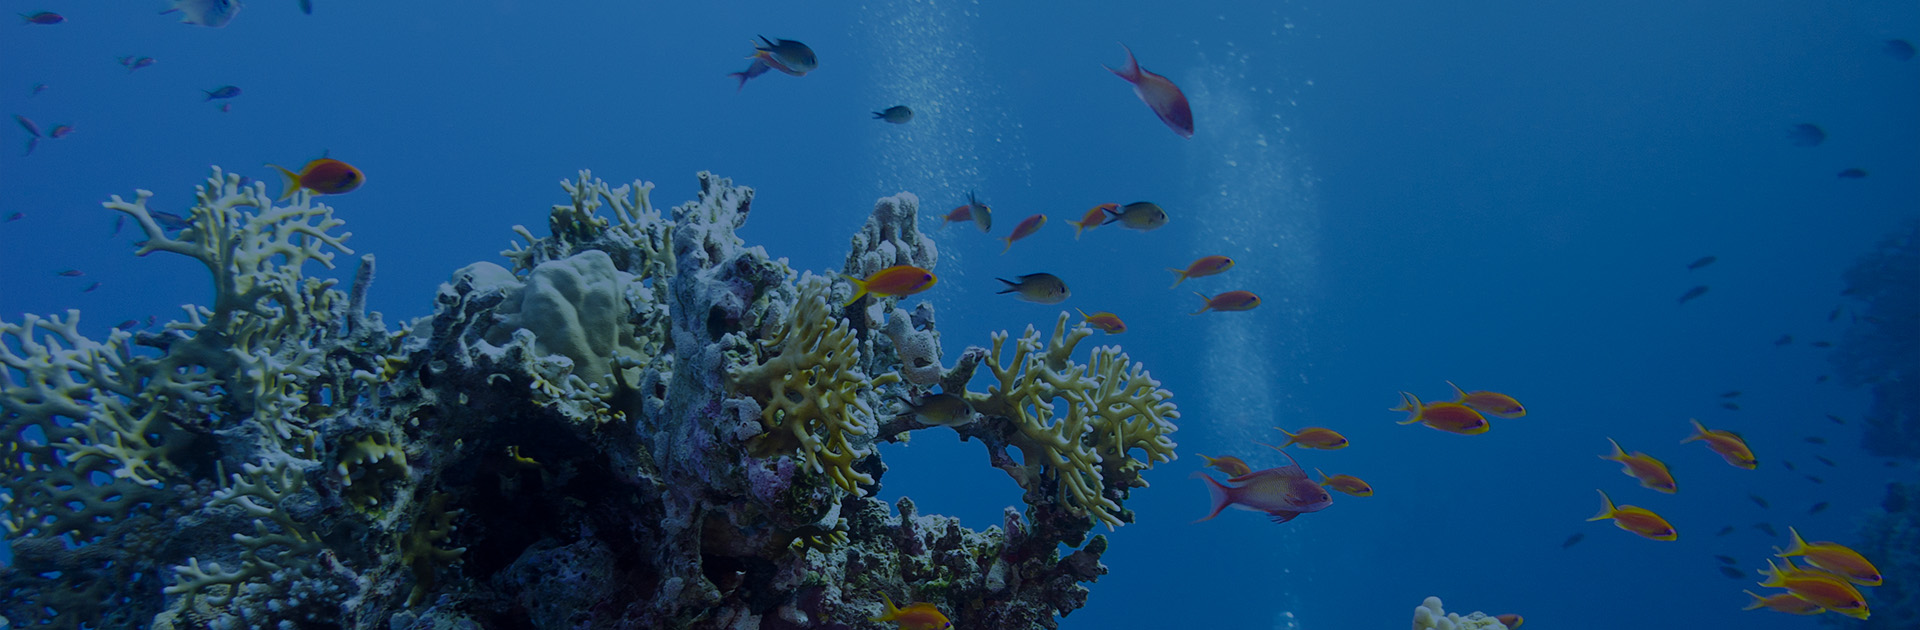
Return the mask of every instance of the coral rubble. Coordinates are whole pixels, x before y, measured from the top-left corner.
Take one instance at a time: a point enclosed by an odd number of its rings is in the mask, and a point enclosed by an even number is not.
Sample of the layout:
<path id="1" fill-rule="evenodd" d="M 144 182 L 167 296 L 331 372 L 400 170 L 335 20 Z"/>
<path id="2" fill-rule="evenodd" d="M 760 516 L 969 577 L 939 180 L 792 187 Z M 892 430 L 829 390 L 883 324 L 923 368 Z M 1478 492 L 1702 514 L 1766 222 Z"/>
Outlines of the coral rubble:
<path id="1" fill-rule="evenodd" d="M 210 273 L 213 300 L 154 333 L 114 330 L 98 341 L 81 332 L 79 312 L 0 323 L 0 516 L 16 561 L 0 570 L 0 624 L 26 628 L 768 628 L 849 628 L 880 612 L 882 596 L 933 603 L 962 627 L 1045 628 L 1085 604 L 1108 541 L 1089 530 L 1132 521 L 1124 503 L 1146 467 L 1173 459 L 1171 395 L 1116 347 L 1094 348 L 1083 365 L 1072 354 L 1090 330 L 1060 318 L 1046 341 L 1031 327 L 1008 348 L 1005 332 L 943 364 L 932 306 L 879 297 L 837 309 L 846 286 L 822 275 L 802 274 L 734 235 L 750 214 L 754 191 L 701 172 L 699 198 L 664 212 L 652 208 L 649 183 L 614 186 L 587 173 L 562 184 L 571 199 L 551 210 L 546 238 L 522 228 L 505 266 L 482 262 L 455 271 L 435 296 L 433 313 L 392 330 L 364 307 L 375 263 L 366 255 L 347 292 L 305 270 L 351 252 L 332 210 L 303 191 L 277 206 L 261 185 L 218 170 L 201 188 L 187 229 L 170 238 L 146 208 L 151 192 L 104 204 L 135 219 L 147 235 L 139 253 L 170 252 L 200 260 Z M 1021 483 L 1025 507 L 984 532 L 872 498 L 886 469 L 872 445 L 929 428 L 891 410 L 936 388 L 963 396 L 980 413 L 954 431 L 988 446 L 988 462 Z M 905 193 L 879 201 L 841 271 L 858 277 L 893 264 L 935 265 L 934 242 L 918 230 L 917 199 Z M 984 393 L 966 389 L 982 363 L 993 378 Z"/>

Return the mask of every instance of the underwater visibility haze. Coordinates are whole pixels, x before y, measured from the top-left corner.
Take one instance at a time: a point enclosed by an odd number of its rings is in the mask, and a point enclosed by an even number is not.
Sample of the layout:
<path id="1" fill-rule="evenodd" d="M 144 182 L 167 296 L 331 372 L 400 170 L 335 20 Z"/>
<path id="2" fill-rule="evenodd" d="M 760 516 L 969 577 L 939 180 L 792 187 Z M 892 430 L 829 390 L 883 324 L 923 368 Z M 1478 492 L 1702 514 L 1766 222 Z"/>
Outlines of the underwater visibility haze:
<path id="1" fill-rule="evenodd" d="M 12 2 L 19 23 L 0 26 L 0 308 L 0 628 L 1062 628 L 1493 629 L 1920 627 L 1920 120 L 1920 7 L 1910 2 L 1493 4 L 1287 2 L 353 3 L 324 0 L 158 0 L 132 3 Z"/>

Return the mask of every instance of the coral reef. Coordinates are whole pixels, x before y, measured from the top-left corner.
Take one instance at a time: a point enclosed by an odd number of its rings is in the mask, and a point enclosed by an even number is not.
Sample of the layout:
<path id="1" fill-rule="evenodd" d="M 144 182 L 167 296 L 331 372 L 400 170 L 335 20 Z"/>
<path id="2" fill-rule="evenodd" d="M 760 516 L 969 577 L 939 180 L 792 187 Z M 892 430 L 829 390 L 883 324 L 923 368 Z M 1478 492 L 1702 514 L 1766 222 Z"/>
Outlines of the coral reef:
<path id="1" fill-rule="evenodd" d="M 1864 448 L 1877 455 L 1920 460 L 1920 221 L 1914 221 L 1881 241 L 1874 251 L 1858 260 L 1845 274 L 1846 289 L 1842 293 L 1854 302 L 1850 307 L 1855 317 L 1830 358 L 1843 384 L 1870 387 L 1872 402 L 1865 418 Z"/>
<path id="2" fill-rule="evenodd" d="M 1864 590 L 1873 613 L 1870 619 L 1862 621 L 1831 615 L 1824 616 L 1823 624 L 1831 627 L 1862 628 L 1870 630 L 1906 629 L 1920 627 L 1920 550 L 1913 542 L 1920 539 L 1920 481 L 1889 483 L 1881 506 L 1884 512 L 1869 517 L 1858 530 L 1859 542 L 1852 547 L 1873 562 L 1885 579 L 1879 587 Z"/>
<path id="3" fill-rule="evenodd" d="M 0 570 L 0 624 L 49 629 L 195 628 L 848 628 L 881 611 L 880 596 L 933 603 L 962 627 L 1047 628 L 1086 602 L 1108 541 L 1088 531 L 1132 520 L 1123 504 L 1147 466 L 1172 459 L 1175 408 L 1160 385 L 1116 347 L 1095 348 L 1083 365 L 1071 357 L 1088 330 L 1058 321 L 1049 341 L 1030 328 L 1007 351 L 1005 332 L 943 366 L 932 306 L 879 297 L 838 310 L 844 284 L 795 270 L 735 236 L 750 214 L 754 191 L 701 172 L 699 199 L 658 212 L 643 181 L 616 187 L 583 171 L 549 214 L 549 237 L 522 228 L 504 266 L 479 262 L 453 272 L 435 296 L 433 313 L 392 330 L 365 306 L 376 266 L 364 256 L 347 292 L 305 270 L 349 251 L 332 211 L 303 191 L 277 206 L 261 185 L 215 169 L 178 237 L 168 237 L 146 208 L 151 192 L 104 204 L 135 219 L 147 234 L 139 253 L 170 252 L 202 261 L 213 285 L 212 301 L 156 332 L 112 331 L 99 341 L 82 334 L 78 312 L 0 323 L 0 513 L 16 562 Z M 934 386 L 963 396 L 982 412 L 955 432 L 987 444 L 989 462 L 1021 482 L 1025 506 L 984 532 L 872 498 L 886 469 L 872 444 L 929 428 L 889 412 L 893 401 L 927 395 Z M 844 273 L 937 261 L 933 242 L 917 229 L 917 199 L 906 193 L 882 199 L 854 241 Z M 984 394 L 966 388 L 983 362 L 994 378 Z"/>
<path id="4" fill-rule="evenodd" d="M 1424 600 L 1422 604 L 1415 609 L 1412 630 L 1506 630 L 1506 626 L 1493 617 L 1480 612 L 1475 612 L 1465 616 L 1445 612 L 1440 598 L 1430 596 Z"/>

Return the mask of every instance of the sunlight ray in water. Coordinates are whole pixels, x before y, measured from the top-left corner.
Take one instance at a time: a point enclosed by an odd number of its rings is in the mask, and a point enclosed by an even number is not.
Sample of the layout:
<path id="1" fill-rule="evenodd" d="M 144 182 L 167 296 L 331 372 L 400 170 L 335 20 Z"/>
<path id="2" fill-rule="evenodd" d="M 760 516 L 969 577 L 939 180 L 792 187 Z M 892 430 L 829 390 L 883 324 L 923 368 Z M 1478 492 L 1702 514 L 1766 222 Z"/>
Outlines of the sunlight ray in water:
<path id="1" fill-rule="evenodd" d="M 871 124 L 884 128 L 872 136 L 869 172 L 873 173 L 872 197 L 910 191 L 921 197 L 923 230 L 939 227 L 941 216 L 961 203 L 968 191 L 977 191 L 986 204 L 1009 195 L 995 187 L 1032 187 L 1032 163 L 1025 149 L 1019 120 L 1000 103 L 1006 102 L 995 83 L 985 78 L 983 55 L 969 29 L 978 18 L 976 10 L 963 5 L 917 0 L 863 6 L 853 30 L 856 38 L 870 42 L 876 53 L 870 56 L 870 80 L 862 95 L 875 113 L 895 105 L 907 105 L 915 114 L 909 123 L 894 125 L 875 120 Z M 943 258 L 958 263 L 963 255 L 959 248 L 942 248 Z M 957 282 L 943 293 L 951 300 L 960 287 Z"/>
<path id="2" fill-rule="evenodd" d="M 1247 132 L 1199 134 L 1189 155 L 1191 171 L 1202 174 L 1191 214 L 1200 227 L 1195 242 L 1208 244 L 1188 256 L 1225 255 L 1237 261 L 1220 290 L 1249 289 L 1262 297 L 1262 306 L 1248 313 L 1227 313 L 1205 319 L 1207 387 L 1202 403 L 1206 417 L 1218 418 L 1207 441 L 1229 445 L 1272 436 L 1270 427 L 1302 412 L 1305 404 L 1297 400 L 1311 362 L 1312 305 L 1318 290 L 1317 247 L 1319 219 L 1311 191 L 1312 177 L 1286 141 L 1285 98 L 1247 82 L 1246 58 L 1229 53 L 1228 58 L 1187 76 L 1184 84 L 1192 102 L 1205 104 L 1197 114 L 1209 127 Z"/>

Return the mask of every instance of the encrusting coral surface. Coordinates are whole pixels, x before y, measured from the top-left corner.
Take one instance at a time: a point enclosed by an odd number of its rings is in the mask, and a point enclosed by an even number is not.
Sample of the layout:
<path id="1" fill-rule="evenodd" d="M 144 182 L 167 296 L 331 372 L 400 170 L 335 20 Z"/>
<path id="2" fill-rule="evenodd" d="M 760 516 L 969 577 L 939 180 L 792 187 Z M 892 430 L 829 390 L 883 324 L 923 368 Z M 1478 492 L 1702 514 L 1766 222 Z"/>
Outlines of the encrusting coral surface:
<path id="1" fill-rule="evenodd" d="M 0 571 L 0 626 L 67 629 L 182 628 L 843 628 L 872 626 L 882 599 L 931 602 L 961 627 L 1046 628 L 1085 603 L 1108 541 L 1090 530 L 1132 521 L 1123 504 L 1146 467 L 1173 459 L 1171 395 L 1117 347 L 1092 348 L 1081 364 L 1072 355 L 1090 330 L 1060 317 L 1049 336 L 1000 334 L 944 363 L 932 306 L 872 296 L 840 309 L 851 288 L 835 274 L 799 273 L 734 235 L 751 213 L 753 190 L 701 172 L 699 198 L 662 213 L 650 204 L 650 183 L 614 186 L 583 172 L 549 214 L 549 237 L 522 228 L 505 266 L 482 262 L 454 271 L 435 297 L 433 314 L 391 330 L 363 305 L 375 275 L 374 257 L 363 256 L 347 292 L 306 272 L 351 252 L 333 210 L 303 192 L 277 206 L 263 186 L 218 169 L 199 190 L 188 228 L 170 236 L 146 208 L 151 192 L 104 204 L 135 219 L 147 236 L 138 253 L 169 252 L 202 261 L 214 286 L 210 302 L 157 330 L 83 334 L 79 312 L 0 323 L 0 514 L 15 561 Z M 978 412 L 951 430 L 987 445 L 987 460 L 1022 485 L 1025 510 L 1008 507 L 1003 524 L 980 531 L 873 498 L 886 469 L 872 445 L 928 428 L 898 407 L 936 391 L 961 395 Z M 917 198 L 905 193 L 881 200 L 853 243 L 844 274 L 858 278 L 893 264 L 935 265 L 934 242 L 918 230 Z M 967 388 L 981 364 L 991 378 L 983 392 Z"/>

